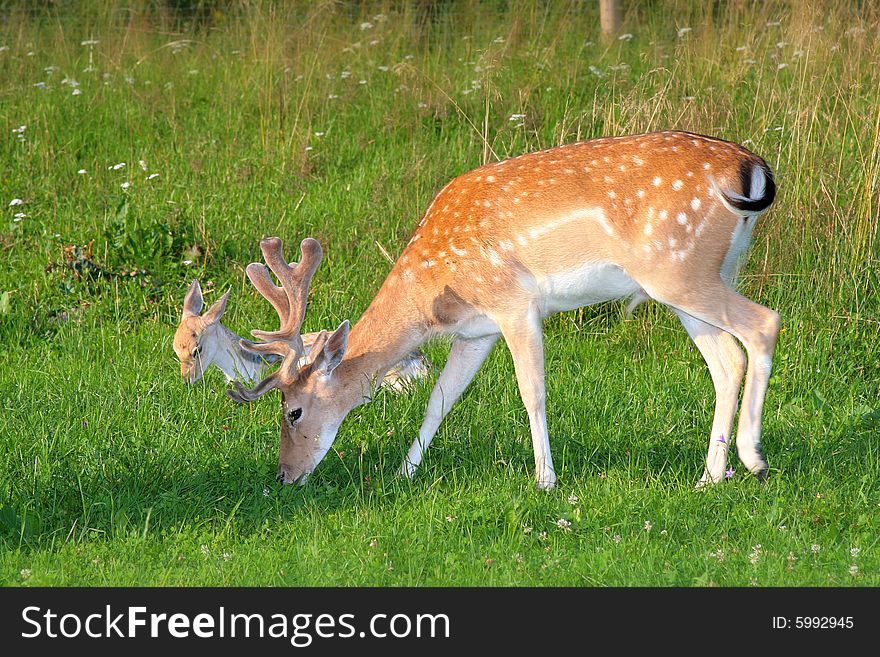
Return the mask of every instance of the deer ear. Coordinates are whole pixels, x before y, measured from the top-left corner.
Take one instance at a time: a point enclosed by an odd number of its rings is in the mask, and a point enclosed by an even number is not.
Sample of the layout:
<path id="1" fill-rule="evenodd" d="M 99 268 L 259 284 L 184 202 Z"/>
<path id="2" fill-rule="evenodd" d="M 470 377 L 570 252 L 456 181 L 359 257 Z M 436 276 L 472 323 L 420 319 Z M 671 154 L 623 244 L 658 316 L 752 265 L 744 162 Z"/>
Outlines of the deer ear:
<path id="1" fill-rule="evenodd" d="M 227 292 L 206 311 L 202 318 L 205 323 L 209 324 L 217 322 L 221 319 L 225 311 L 229 296 L 231 292 L 231 287 Z"/>
<path id="2" fill-rule="evenodd" d="M 346 351 L 350 325 L 348 320 L 344 320 L 340 326 L 327 338 L 320 352 L 313 359 L 313 366 L 329 375 L 342 361 Z"/>
<path id="3" fill-rule="evenodd" d="M 185 319 L 191 317 L 198 316 L 203 306 L 203 297 L 198 279 L 194 279 L 192 282 L 184 299 L 182 317 Z"/>

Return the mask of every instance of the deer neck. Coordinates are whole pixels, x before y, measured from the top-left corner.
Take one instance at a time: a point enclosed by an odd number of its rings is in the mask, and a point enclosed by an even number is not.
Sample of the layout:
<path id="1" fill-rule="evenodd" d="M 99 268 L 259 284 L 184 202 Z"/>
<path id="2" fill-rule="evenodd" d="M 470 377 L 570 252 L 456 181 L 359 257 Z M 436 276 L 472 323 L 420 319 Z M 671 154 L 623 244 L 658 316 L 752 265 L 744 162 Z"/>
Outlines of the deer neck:
<path id="1" fill-rule="evenodd" d="M 389 370 L 426 341 L 430 336 L 428 325 L 413 300 L 404 295 L 388 294 L 385 285 L 379 293 L 351 330 L 345 357 L 340 365 L 340 376 L 353 383 L 350 387 L 356 401 L 355 405 L 368 401 Z"/>
<path id="2" fill-rule="evenodd" d="M 241 337 L 219 322 L 212 325 L 211 336 L 215 343 L 215 354 L 212 362 L 222 371 L 229 381 L 236 380 L 251 383 L 260 380 L 264 368 L 265 362 L 260 356 L 244 350 L 240 344 Z"/>

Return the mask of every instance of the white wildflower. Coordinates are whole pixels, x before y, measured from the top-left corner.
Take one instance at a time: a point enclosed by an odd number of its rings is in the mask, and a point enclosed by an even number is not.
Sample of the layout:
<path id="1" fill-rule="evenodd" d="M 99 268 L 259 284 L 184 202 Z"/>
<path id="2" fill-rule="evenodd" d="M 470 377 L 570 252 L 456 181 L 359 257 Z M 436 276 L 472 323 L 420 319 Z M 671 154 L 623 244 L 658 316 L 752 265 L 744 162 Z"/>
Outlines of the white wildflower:
<path id="1" fill-rule="evenodd" d="M 81 169 L 77 171 L 77 174 L 82 175 L 84 175 L 88 173 L 86 169 Z"/>
<path id="2" fill-rule="evenodd" d="M 818 544 L 812 544 L 811 547 L 811 551 L 815 554 L 820 552 L 821 548 L 822 547 Z"/>
<path id="3" fill-rule="evenodd" d="M 631 41 L 634 37 L 634 35 L 630 33 L 624 33 L 624 34 L 619 35 L 618 40 L 623 41 Z"/>
<path id="4" fill-rule="evenodd" d="M 142 159 L 137 162 L 145 173 L 148 169 L 147 163 Z"/>
<path id="5" fill-rule="evenodd" d="M 20 206 L 18 205 L 23 205 L 24 201 L 19 198 L 15 198 L 10 201 L 9 206 L 9 207 Z"/>
<path id="6" fill-rule="evenodd" d="M 571 526 L 571 522 L 561 517 L 556 523 L 558 527 L 566 531 L 570 531 Z"/>
<path id="7" fill-rule="evenodd" d="M 362 22 L 359 27 L 361 31 L 372 29 L 374 26 L 374 24 L 370 22 Z"/>
<path id="8" fill-rule="evenodd" d="M 127 182 L 123 182 L 120 186 L 123 190 L 126 190 L 130 188 L 131 184 L 130 182 L 126 181 Z"/>
<path id="9" fill-rule="evenodd" d="M 568 496 L 568 502 L 571 506 L 576 505 L 579 499 L 576 495 L 572 494 Z"/>
<path id="10" fill-rule="evenodd" d="M 32 575 L 32 571 L 27 568 L 25 568 L 20 570 L 20 575 L 21 579 L 27 579 Z"/>
<path id="11" fill-rule="evenodd" d="M 753 546 L 750 554 L 749 555 L 749 560 L 752 565 L 756 564 L 760 558 L 762 554 L 762 548 L 761 544 L 756 544 L 758 545 Z"/>
<path id="12" fill-rule="evenodd" d="M 859 569 L 857 565 L 854 564 L 849 567 L 849 573 L 853 576 L 857 576 L 859 572 Z"/>
<path id="13" fill-rule="evenodd" d="M 860 548 L 856 547 L 850 549 L 850 553 L 851 557 L 856 558 L 860 555 Z"/>
<path id="14" fill-rule="evenodd" d="M 148 176 L 147 176 L 146 180 L 152 180 L 158 177 L 159 177 L 160 174 L 158 173 L 153 173 Z"/>
<path id="15" fill-rule="evenodd" d="M 123 169 L 126 165 L 124 161 L 119 163 L 115 164 L 108 167 L 108 170 L 114 170 L 114 171 Z"/>
<path id="16" fill-rule="evenodd" d="M 81 41 L 81 45 L 84 46 L 92 46 L 96 45 L 100 43 L 100 41 L 95 39 L 88 39 L 90 40 L 85 40 Z"/>
<path id="17" fill-rule="evenodd" d="M 614 534 L 612 538 L 612 539 L 616 544 L 620 544 L 622 540 L 622 537 L 618 534 Z"/>
<path id="18" fill-rule="evenodd" d="M 678 34 L 678 38 L 682 38 L 684 35 L 692 31 L 692 27 L 683 27 L 678 30 L 677 36 Z"/>
<path id="19" fill-rule="evenodd" d="M 644 529 L 646 532 L 650 532 L 652 530 L 653 524 L 648 520 L 647 519 L 644 523 Z"/>

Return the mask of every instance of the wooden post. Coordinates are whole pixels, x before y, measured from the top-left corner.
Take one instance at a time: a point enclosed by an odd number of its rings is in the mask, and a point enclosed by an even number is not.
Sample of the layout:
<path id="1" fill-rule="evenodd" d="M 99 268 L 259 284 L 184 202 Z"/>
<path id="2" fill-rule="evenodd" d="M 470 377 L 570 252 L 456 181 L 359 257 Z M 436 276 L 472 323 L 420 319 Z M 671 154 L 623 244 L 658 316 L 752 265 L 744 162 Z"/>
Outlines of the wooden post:
<path id="1" fill-rule="evenodd" d="M 601 31 L 603 35 L 613 35 L 619 31 L 621 24 L 621 13 L 620 0 L 599 0 L 600 6 L 600 15 Z"/>

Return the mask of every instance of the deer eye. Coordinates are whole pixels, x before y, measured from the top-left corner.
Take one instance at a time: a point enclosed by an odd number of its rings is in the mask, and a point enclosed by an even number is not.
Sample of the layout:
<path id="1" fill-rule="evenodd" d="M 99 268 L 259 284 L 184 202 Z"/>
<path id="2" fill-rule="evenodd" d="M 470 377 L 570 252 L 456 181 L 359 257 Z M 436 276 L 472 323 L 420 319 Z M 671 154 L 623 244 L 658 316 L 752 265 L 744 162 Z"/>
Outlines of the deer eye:
<path id="1" fill-rule="evenodd" d="M 287 415 L 289 423 L 292 425 L 300 418 L 302 414 L 302 409 L 300 408 L 289 410 Z"/>

